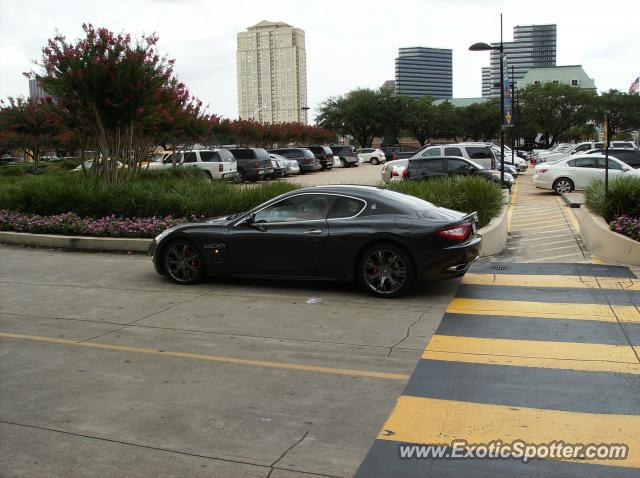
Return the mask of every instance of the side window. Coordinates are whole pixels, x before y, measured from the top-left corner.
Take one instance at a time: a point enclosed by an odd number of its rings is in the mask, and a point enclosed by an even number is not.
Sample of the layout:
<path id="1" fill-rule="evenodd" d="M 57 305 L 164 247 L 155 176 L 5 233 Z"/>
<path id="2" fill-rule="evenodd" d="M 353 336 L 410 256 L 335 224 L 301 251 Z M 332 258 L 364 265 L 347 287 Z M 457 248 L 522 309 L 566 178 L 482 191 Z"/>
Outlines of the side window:
<path id="1" fill-rule="evenodd" d="M 464 161 L 456 159 L 447 159 L 447 166 L 449 171 L 452 172 L 464 172 L 468 170 L 468 164 Z"/>
<path id="2" fill-rule="evenodd" d="M 201 151 L 200 153 L 200 157 L 201 161 L 206 162 L 220 162 L 220 159 L 217 153 L 212 151 Z"/>
<path id="3" fill-rule="evenodd" d="M 622 166 L 617 162 L 610 157 L 609 160 L 609 165 L 608 169 L 611 170 L 622 170 Z M 605 158 L 600 157 L 602 158 L 597 158 L 597 168 L 605 169 L 606 162 Z"/>
<path id="4" fill-rule="evenodd" d="M 479 159 L 492 158 L 491 151 L 486 147 L 481 147 L 470 146 L 465 148 L 470 159 Z"/>
<path id="5" fill-rule="evenodd" d="M 583 145 L 579 146 L 573 151 L 577 153 L 578 152 L 587 151 L 585 150 L 591 149 L 590 145 Z"/>
<path id="6" fill-rule="evenodd" d="M 593 158 L 588 158 L 584 157 L 586 158 L 579 158 L 575 159 L 575 167 L 586 168 L 596 168 L 597 166 L 597 162 L 595 157 Z"/>
<path id="7" fill-rule="evenodd" d="M 433 147 L 435 148 L 430 148 L 426 150 L 422 153 L 420 157 L 434 157 L 439 156 L 441 155 L 440 151 L 440 147 Z"/>
<path id="8" fill-rule="evenodd" d="M 447 156 L 458 156 L 463 157 L 463 155 L 461 149 L 456 147 L 445 147 L 444 151 L 444 155 Z"/>
<path id="9" fill-rule="evenodd" d="M 163 163 L 166 164 L 171 164 L 173 160 L 173 153 L 170 154 L 169 154 L 163 159 Z M 177 161 L 179 164 L 180 158 L 180 156 L 177 157 Z"/>
<path id="10" fill-rule="evenodd" d="M 575 167 L 575 164 L 576 160 L 574 159 L 567 161 L 566 166 L 569 167 Z"/>
<path id="11" fill-rule="evenodd" d="M 428 160 L 423 162 L 422 169 L 429 171 L 435 172 L 439 171 L 443 171 L 444 167 L 443 166 L 443 160 L 441 159 L 430 159 Z"/>
<path id="12" fill-rule="evenodd" d="M 322 220 L 326 218 L 335 197 L 329 195 L 307 194 L 303 194 L 282 200 L 256 213 L 255 218 L 255 223 L 269 223 L 292 222 L 318 220 Z"/>
<path id="13" fill-rule="evenodd" d="M 360 213 L 366 204 L 364 201 L 357 199 L 340 196 L 335 198 L 334 205 L 327 219 L 335 219 L 352 217 Z"/>
<path id="14" fill-rule="evenodd" d="M 196 152 L 189 152 L 184 155 L 184 158 L 183 163 L 190 163 L 197 162 Z"/>

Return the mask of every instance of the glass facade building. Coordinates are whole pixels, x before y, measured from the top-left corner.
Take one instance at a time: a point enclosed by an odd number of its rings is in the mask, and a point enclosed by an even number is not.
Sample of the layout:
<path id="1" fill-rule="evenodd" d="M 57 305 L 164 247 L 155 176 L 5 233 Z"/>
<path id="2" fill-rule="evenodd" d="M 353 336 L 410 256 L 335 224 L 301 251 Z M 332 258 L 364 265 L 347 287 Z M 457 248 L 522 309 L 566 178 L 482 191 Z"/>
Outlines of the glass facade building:
<path id="1" fill-rule="evenodd" d="M 418 98 L 429 96 L 437 99 L 442 98 L 452 98 L 452 49 L 446 49 L 419 47 L 411 47 L 409 48 L 400 48 L 395 63 L 395 86 L 397 94 Z"/>

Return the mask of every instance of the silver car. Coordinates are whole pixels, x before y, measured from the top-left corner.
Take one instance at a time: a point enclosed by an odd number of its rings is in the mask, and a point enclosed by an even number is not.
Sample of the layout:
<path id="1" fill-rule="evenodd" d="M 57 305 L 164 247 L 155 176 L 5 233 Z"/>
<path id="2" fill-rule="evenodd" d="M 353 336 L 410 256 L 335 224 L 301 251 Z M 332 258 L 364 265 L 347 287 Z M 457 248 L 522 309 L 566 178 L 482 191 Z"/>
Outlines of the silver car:
<path id="1" fill-rule="evenodd" d="M 300 169 L 298 161 L 287 158 L 281 155 L 270 153 L 269 155 L 273 161 L 277 161 L 280 165 L 284 167 L 284 176 L 291 174 L 300 174 Z"/>

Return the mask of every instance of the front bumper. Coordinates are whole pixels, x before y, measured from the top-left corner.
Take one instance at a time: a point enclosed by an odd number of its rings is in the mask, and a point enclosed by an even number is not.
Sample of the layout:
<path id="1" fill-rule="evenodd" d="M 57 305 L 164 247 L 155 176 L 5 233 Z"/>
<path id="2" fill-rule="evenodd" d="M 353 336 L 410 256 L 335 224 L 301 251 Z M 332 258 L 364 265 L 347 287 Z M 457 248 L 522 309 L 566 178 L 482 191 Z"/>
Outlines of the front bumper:
<path id="1" fill-rule="evenodd" d="M 478 259 L 482 241 L 481 236 L 477 236 L 463 244 L 449 247 L 441 250 L 436 258 L 430 258 L 424 261 L 423 266 L 421 271 L 422 279 L 427 280 L 438 280 L 459 277 L 465 274 L 472 263 Z"/>
<path id="2" fill-rule="evenodd" d="M 148 254 L 150 258 L 154 265 L 154 267 L 157 273 L 162 275 L 163 273 L 161 269 L 157 260 L 156 253 L 158 245 L 157 240 L 153 239 L 150 244 L 148 248 Z"/>

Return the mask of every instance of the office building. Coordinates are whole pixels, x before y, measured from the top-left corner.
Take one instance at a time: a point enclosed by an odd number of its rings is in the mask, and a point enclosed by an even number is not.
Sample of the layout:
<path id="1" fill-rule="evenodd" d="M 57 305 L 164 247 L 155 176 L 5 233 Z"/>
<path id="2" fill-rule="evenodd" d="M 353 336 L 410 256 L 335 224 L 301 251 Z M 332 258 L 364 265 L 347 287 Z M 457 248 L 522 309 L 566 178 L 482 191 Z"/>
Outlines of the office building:
<path id="1" fill-rule="evenodd" d="M 409 48 L 400 48 L 395 63 L 395 72 L 396 76 L 395 85 L 397 94 L 418 98 L 429 96 L 436 98 L 452 98 L 452 49 L 447 49 L 416 47 Z"/>
<path id="2" fill-rule="evenodd" d="M 241 119 L 252 119 L 264 123 L 297 122 L 307 123 L 307 89 L 305 35 L 304 31 L 282 22 L 263 21 L 237 34 L 237 69 L 238 111 Z"/>
<path id="3" fill-rule="evenodd" d="M 491 78 L 490 67 L 482 67 L 482 97 L 486 98 L 490 97 L 491 91 Z"/>
<path id="4" fill-rule="evenodd" d="M 51 98 L 56 101 L 51 94 L 44 90 L 42 86 L 38 77 L 34 78 L 28 79 L 29 85 L 29 98 L 36 100 L 43 100 L 47 98 Z"/>
<path id="5" fill-rule="evenodd" d="M 513 66 L 513 76 L 516 82 L 521 81 L 531 67 L 541 67 L 556 66 L 556 48 L 557 28 L 555 24 L 546 24 L 544 25 L 520 25 L 514 27 L 514 40 L 510 42 L 503 42 L 503 47 L 507 62 L 509 75 L 511 75 Z M 500 97 L 500 55 L 498 50 L 492 50 L 490 56 L 489 79 L 486 79 L 485 69 L 483 67 L 482 96 Z M 500 42 L 492 43 L 492 47 L 498 47 Z"/>
<path id="6" fill-rule="evenodd" d="M 564 65 L 566 66 L 542 67 L 538 67 L 530 68 L 522 80 L 517 85 L 522 88 L 534 84 L 542 84 L 551 82 L 558 84 L 562 84 L 585 89 L 596 90 L 595 81 L 587 75 L 581 65 Z"/>

